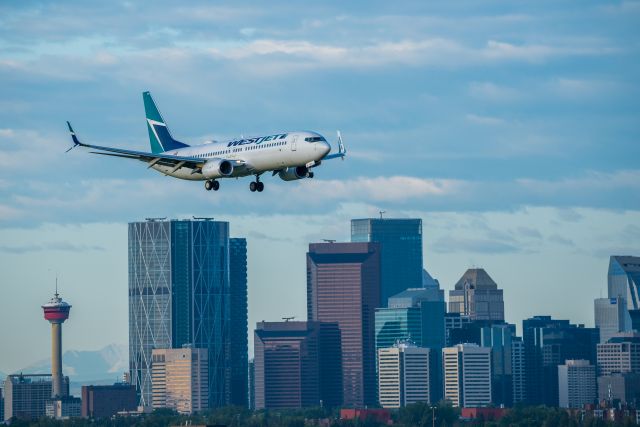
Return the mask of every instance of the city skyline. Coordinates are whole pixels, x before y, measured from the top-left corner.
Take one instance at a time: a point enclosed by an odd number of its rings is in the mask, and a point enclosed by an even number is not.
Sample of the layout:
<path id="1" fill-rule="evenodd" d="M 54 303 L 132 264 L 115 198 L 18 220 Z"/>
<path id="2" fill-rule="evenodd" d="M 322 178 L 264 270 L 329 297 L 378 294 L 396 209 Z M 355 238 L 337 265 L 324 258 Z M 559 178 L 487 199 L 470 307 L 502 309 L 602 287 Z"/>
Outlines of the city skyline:
<path id="1" fill-rule="evenodd" d="M 48 329 L 41 322 L 39 307 L 59 276 L 61 293 L 74 302 L 74 321 L 65 326 L 64 347 L 70 350 L 89 350 L 127 341 L 127 295 L 126 224 L 150 216 L 186 218 L 209 216 L 231 223 L 231 234 L 248 237 L 249 325 L 288 316 L 306 319 L 305 253 L 309 243 L 328 239 L 349 242 L 349 220 L 367 218 L 421 218 L 424 266 L 448 293 L 467 268 L 483 267 L 504 291 L 505 319 L 521 328 L 521 320 L 540 314 L 593 326 L 593 299 L 605 297 L 609 255 L 640 255 L 640 191 L 637 59 L 638 2 L 587 2 L 577 6 L 546 1 L 527 4 L 408 2 L 395 9 L 382 2 L 344 4 L 332 1 L 303 8 L 277 2 L 270 6 L 196 3 L 189 8 L 163 4 L 44 2 L 2 4 L 0 34 L 0 264 L 3 274 L 3 300 L 15 302 L 3 307 L 1 320 L 21 327 L 0 329 L 0 342 L 10 342 L 20 349 L 0 356 L 0 371 L 10 373 L 48 356 Z M 65 151 L 70 145 L 64 122 L 69 119 L 86 141 L 143 150 L 147 141 L 140 91 L 152 90 L 173 128 L 189 143 L 275 129 L 318 129 L 335 146 L 335 129 L 341 130 L 350 155 L 345 161 L 326 164 L 313 180 L 285 184 L 271 179 L 261 197 L 248 197 L 245 184 L 232 182 L 214 196 L 195 184 L 151 176 L 140 166 Z"/>

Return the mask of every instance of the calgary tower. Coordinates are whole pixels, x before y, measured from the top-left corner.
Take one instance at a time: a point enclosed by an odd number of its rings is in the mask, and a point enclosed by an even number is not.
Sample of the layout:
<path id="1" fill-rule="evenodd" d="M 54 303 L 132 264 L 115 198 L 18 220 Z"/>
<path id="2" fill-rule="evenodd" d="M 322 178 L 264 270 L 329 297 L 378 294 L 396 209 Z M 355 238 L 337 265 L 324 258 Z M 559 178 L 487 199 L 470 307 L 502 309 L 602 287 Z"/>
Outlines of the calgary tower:
<path id="1" fill-rule="evenodd" d="M 71 305 L 63 301 L 59 296 L 56 283 L 56 291 L 53 298 L 47 303 L 42 306 L 44 313 L 44 318 L 51 323 L 52 353 L 52 398 L 61 397 L 66 396 L 66 389 L 63 388 L 62 363 L 62 343 L 61 341 L 62 323 L 68 319 Z"/>

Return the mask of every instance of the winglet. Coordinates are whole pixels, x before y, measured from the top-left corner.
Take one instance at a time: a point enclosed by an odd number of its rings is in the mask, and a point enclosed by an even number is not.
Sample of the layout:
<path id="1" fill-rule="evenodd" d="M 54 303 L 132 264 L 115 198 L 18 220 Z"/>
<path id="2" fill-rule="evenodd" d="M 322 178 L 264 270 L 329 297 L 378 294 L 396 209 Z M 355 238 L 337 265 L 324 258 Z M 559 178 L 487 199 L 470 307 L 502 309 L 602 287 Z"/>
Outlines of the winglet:
<path id="1" fill-rule="evenodd" d="M 346 154 L 347 152 L 345 147 L 344 146 L 341 134 L 341 133 L 338 129 L 337 133 L 338 143 L 338 149 L 339 154 L 341 154 L 343 161 Z"/>
<path id="2" fill-rule="evenodd" d="M 69 121 L 67 121 L 67 123 L 74 145 L 67 150 L 65 151 L 67 152 L 79 145 L 83 145 L 78 139 Z"/>

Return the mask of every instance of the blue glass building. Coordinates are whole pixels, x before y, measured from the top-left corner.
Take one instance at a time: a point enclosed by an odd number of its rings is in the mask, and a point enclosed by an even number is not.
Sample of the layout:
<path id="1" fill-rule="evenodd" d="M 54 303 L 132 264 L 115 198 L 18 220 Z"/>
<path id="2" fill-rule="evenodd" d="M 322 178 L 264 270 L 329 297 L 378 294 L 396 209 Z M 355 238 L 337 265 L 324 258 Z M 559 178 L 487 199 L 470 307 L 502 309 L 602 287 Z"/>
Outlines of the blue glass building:
<path id="1" fill-rule="evenodd" d="M 131 381 L 139 394 L 141 406 L 151 406 L 151 351 L 155 348 L 179 348 L 187 343 L 196 348 L 207 348 L 209 356 L 209 408 L 229 404 L 231 394 L 232 360 L 246 358 L 246 344 L 242 355 L 242 345 L 232 345 L 231 334 L 231 318 L 242 317 L 243 307 L 235 313 L 231 297 L 229 223 L 205 219 L 199 220 L 166 220 L 150 219 L 143 222 L 131 222 L 128 229 L 129 271 L 129 354 Z M 241 250 L 238 258 L 242 258 Z"/>
<path id="2" fill-rule="evenodd" d="M 231 374 L 229 403 L 238 406 L 248 406 L 248 383 L 247 379 L 248 367 L 248 300 L 247 277 L 247 241 L 243 238 L 229 238 L 230 280 L 230 354 Z"/>
<path id="3" fill-rule="evenodd" d="M 640 330 L 640 257 L 630 256 L 611 256 L 608 273 L 608 298 L 624 298 L 627 308 L 632 329 Z"/>
<path id="4" fill-rule="evenodd" d="M 432 285 L 426 288 L 416 288 L 408 289 L 388 299 L 388 308 L 376 308 L 375 319 L 376 349 L 392 347 L 396 342 L 409 340 L 418 346 L 433 349 L 430 353 L 430 396 L 433 402 L 437 402 L 442 396 L 441 351 L 445 343 L 445 309 L 444 292 Z M 431 282 L 437 284 L 437 281 Z"/>
<path id="5" fill-rule="evenodd" d="M 351 224 L 351 242 L 381 242 L 381 303 L 386 305 L 389 297 L 397 294 L 409 288 L 417 288 L 422 287 L 422 271 L 423 267 L 422 250 L 422 219 L 352 219 Z"/>

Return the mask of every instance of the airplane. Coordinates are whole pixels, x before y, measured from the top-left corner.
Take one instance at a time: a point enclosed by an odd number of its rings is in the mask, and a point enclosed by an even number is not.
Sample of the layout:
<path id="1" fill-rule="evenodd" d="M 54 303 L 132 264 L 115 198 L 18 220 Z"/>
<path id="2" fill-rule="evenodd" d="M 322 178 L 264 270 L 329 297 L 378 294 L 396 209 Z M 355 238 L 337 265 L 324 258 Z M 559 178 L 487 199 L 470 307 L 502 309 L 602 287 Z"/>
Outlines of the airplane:
<path id="1" fill-rule="evenodd" d="M 90 153 L 138 160 L 147 163 L 149 168 L 155 169 L 165 175 L 185 180 L 204 181 L 205 189 L 217 191 L 220 187 L 219 179 L 244 177 L 253 175 L 256 179 L 249 184 L 250 192 L 262 192 L 265 186 L 259 177 L 266 172 L 272 172 L 272 176 L 278 175 L 283 181 L 289 181 L 315 177 L 312 168 L 319 166 L 325 160 L 340 158 L 344 160 L 347 153 L 338 130 L 338 152 L 331 154 L 331 146 L 323 136 L 316 132 L 306 131 L 285 132 L 247 138 L 243 137 L 225 142 L 209 141 L 200 145 L 190 146 L 173 138 L 149 91 L 143 95 L 151 152 L 137 151 L 119 148 L 92 145 L 80 142 L 69 121 L 67 125 L 74 145 L 67 152 L 78 146 L 93 149 Z"/>

